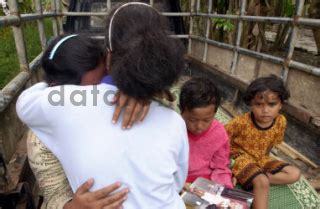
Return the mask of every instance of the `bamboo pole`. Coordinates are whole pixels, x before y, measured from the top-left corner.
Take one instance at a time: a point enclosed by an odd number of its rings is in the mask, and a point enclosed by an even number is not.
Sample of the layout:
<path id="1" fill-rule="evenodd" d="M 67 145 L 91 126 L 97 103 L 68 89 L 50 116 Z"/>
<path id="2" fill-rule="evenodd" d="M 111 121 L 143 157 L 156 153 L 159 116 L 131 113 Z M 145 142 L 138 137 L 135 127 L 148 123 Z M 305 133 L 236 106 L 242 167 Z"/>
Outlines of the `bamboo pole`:
<path id="1" fill-rule="evenodd" d="M 286 84 L 289 72 L 289 66 L 286 64 L 289 63 L 292 58 L 295 46 L 295 43 L 297 35 L 299 29 L 297 24 L 293 24 L 292 32 L 290 38 L 289 45 L 289 49 L 287 53 L 286 60 L 286 61 L 283 66 L 284 66 L 284 70 L 282 72 L 282 78 L 285 83 Z M 304 0 L 296 0 L 296 3 L 297 7 L 295 12 L 295 16 L 292 17 L 293 21 L 295 19 L 297 19 L 302 15 L 304 3 Z"/>
<path id="2" fill-rule="evenodd" d="M 232 63 L 230 67 L 230 72 L 232 75 L 236 73 L 235 72 L 237 64 L 238 56 L 238 52 L 237 48 L 240 47 L 241 38 L 243 29 L 243 20 L 241 18 L 245 13 L 247 1 L 245 0 L 241 0 L 240 12 L 239 17 L 237 29 L 237 36 L 234 50 Z"/>
<path id="3" fill-rule="evenodd" d="M 46 46 L 46 37 L 44 27 L 43 18 L 42 18 L 37 20 L 39 35 L 40 41 L 42 48 L 42 50 L 45 50 Z M 36 9 L 36 13 L 41 17 L 42 17 L 42 12 L 43 14 L 41 2 L 40 0 L 34 0 L 34 4 Z"/>
<path id="4" fill-rule="evenodd" d="M 206 39 L 210 38 L 209 37 L 211 25 L 211 21 L 210 17 L 207 17 L 206 30 Z M 206 41 L 204 49 L 203 62 L 206 62 L 207 58 L 208 45 Z M 209 15 L 212 11 L 212 0 L 208 0 L 208 13 Z"/>

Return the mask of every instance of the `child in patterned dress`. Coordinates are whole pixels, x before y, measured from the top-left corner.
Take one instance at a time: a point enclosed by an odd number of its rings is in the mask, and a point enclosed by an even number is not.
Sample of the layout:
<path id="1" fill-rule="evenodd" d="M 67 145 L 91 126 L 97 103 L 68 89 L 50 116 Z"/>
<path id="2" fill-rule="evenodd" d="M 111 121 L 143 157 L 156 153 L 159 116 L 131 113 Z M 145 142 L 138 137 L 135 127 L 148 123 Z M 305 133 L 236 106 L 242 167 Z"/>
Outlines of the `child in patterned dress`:
<path id="1" fill-rule="evenodd" d="M 269 156 L 271 150 L 275 145 L 279 144 L 283 141 L 285 130 L 287 123 L 286 119 L 283 115 L 278 113 L 282 107 L 283 102 L 289 98 L 290 94 L 286 89 L 282 81 L 274 75 L 266 77 L 261 77 L 253 81 L 248 87 L 244 97 L 245 103 L 249 106 L 251 111 L 240 116 L 236 117 L 225 126 L 231 142 L 231 156 L 235 161 L 234 167 L 232 168 L 232 172 L 236 179 L 244 189 L 253 189 L 255 199 L 253 203 L 253 208 L 258 209 L 264 209 L 268 208 L 268 204 L 269 184 L 277 185 L 294 183 L 299 179 L 300 175 L 299 169 L 284 162 L 273 159 Z"/>

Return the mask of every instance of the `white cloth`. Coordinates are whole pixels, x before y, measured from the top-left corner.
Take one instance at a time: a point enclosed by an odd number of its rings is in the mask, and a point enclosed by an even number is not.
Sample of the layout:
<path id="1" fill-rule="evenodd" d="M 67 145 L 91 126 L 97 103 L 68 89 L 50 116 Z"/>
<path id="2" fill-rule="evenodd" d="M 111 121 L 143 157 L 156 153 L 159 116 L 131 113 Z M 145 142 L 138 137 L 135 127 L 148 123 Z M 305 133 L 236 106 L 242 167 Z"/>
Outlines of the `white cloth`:
<path id="1" fill-rule="evenodd" d="M 21 120 L 26 123 L 45 145 L 54 153 L 61 162 L 73 191 L 88 179 L 93 178 L 95 182 L 92 191 L 96 190 L 117 181 L 130 189 L 127 201 L 122 205 L 127 209 L 148 209 L 152 208 L 167 209 L 176 209 L 185 208 L 184 204 L 178 193 L 182 188 L 187 175 L 188 151 L 188 139 L 184 121 L 176 112 L 152 101 L 148 115 L 142 123 L 136 124 L 131 130 L 121 130 L 121 120 L 115 125 L 111 123 L 114 106 L 106 105 L 106 100 L 110 100 L 117 89 L 113 86 L 106 84 L 100 84 L 96 86 L 79 86 L 69 85 L 53 87 L 49 87 L 44 83 L 39 83 L 24 91 L 20 96 L 17 103 L 17 113 Z M 95 96 L 92 91 L 95 88 L 100 93 Z"/>

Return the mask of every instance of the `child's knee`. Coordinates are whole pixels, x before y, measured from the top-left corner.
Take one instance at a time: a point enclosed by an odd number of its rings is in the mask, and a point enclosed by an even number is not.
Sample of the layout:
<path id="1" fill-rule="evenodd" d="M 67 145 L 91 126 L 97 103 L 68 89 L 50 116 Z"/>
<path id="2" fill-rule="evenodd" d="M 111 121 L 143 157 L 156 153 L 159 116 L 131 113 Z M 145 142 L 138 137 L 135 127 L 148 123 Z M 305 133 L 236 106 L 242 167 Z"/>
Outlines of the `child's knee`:
<path id="1" fill-rule="evenodd" d="M 288 173 L 292 180 L 292 184 L 293 183 L 299 180 L 301 176 L 301 171 L 297 168 L 293 166 L 288 166 L 289 170 L 290 169 Z"/>
<path id="2" fill-rule="evenodd" d="M 259 189 L 268 190 L 270 186 L 269 180 L 267 176 L 264 174 L 260 174 L 256 176 L 252 181 L 252 182 L 254 189 Z"/>

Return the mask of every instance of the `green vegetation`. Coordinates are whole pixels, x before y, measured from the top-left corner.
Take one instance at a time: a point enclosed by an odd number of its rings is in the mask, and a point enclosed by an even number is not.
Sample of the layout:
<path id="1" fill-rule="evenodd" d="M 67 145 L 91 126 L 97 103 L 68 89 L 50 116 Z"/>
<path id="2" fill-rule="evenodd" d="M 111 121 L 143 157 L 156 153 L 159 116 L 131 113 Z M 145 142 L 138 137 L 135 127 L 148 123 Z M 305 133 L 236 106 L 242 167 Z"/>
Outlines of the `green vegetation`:
<path id="1" fill-rule="evenodd" d="M 10 27 L 0 29 L 0 85 L 0 89 L 2 88 L 19 73 L 19 63 L 16 51 L 16 48 L 12 30 Z M 36 22 L 29 22 L 23 26 L 23 31 L 27 50 L 28 60 L 30 62 L 42 51 L 39 37 L 38 28 Z M 46 35 L 48 37 L 52 36 L 52 24 L 50 19 L 44 20 Z"/>

